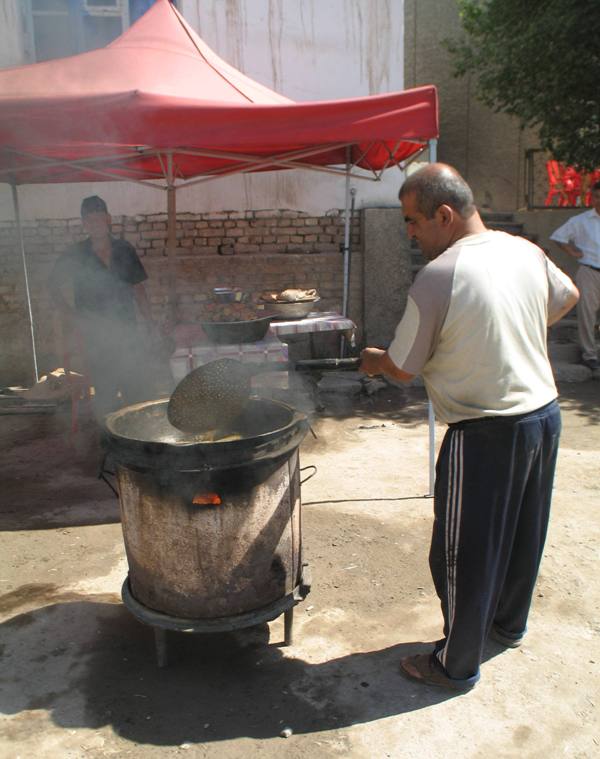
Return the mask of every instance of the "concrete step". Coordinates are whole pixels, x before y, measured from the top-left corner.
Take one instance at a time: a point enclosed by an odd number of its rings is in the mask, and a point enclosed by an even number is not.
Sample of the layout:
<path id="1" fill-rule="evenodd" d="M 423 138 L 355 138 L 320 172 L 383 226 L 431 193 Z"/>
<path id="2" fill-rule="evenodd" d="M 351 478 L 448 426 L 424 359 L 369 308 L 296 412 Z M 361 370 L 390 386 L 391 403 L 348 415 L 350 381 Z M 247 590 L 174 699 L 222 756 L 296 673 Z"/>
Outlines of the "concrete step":
<path id="1" fill-rule="evenodd" d="M 577 322 L 576 317 L 567 316 L 549 328 L 549 341 L 577 343 Z"/>
<path id="2" fill-rule="evenodd" d="M 549 330 L 548 353 L 556 382 L 580 382 L 592 379 L 600 379 L 600 370 L 593 371 L 580 363 L 581 351 L 573 334 L 573 327 L 576 327 L 576 320 L 566 318 Z M 555 328 L 563 322 L 567 323 L 562 325 L 559 334 L 569 334 L 571 338 L 557 337 Z"/>
<path id="3" fill-rule="evenodd" d="M 512 222 L 514 219 L 514 214 L 511 212 L 497 212 L 482 210 L 480 208 L 480 214 L 483 220 L 487 223 L 508 222 Z"/>
<path id="4" fill-rule="evenodd" d="M 600 380 L 600 370 L 593 371 L 582 364 L 576 363 L 568 363 L 559 361 L 557 362 L 552 362 L 552 366 L 554 377 L 557 382 L 567 382 L 571 383 L 587 381 L 591 379 Z"/>
<path id="5" fill-rule="evenodd" d="M 548 343 L 548 353 L 551 363 L 557 362 L 577 364 L 579 361 L 581 353 L 579 346 L 575 342 L 569 341 L 569 342 L 549 340 Z"/>
<path id="6" fill-rule="evenodd" d="M 507 223 L 509 222 L 504 223 L 486 223 L 487 227 L 493 230 L 506 232 L 515 235 L 523 236 L 524 232 L 524 225 L 515 222 Z"/>

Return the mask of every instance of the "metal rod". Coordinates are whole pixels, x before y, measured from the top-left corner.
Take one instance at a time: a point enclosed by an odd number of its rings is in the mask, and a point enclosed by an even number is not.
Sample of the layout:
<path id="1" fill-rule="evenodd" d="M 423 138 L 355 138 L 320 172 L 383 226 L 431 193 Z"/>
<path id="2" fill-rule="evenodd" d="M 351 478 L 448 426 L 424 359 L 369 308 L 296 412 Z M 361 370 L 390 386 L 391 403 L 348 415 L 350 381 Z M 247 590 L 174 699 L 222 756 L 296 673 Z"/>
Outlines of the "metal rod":
<path id="1" fill-rule="evenodd" d="M 309 148 L 296 149 L 271 156 L 257 155 L 219 150 L 213 150 L 205 148 L 193 148 L 181 147 L 177 148 L 177 154 L 203 157 L 224 158 L 243 162 L 266 163 L 270 164 L 279 161 L 293 161 L 319 154 L 325 152 L 330 152 L 336 150 L 340 150 L 351 144 L 347 142 L 339 142 L 341 143 L 313 145 Z"/>
<path id="2" fill-rule="evenodd" d="M 66 169 L 74 168 L 111 179 L 119 181 L 129 181 L 148 187 L 162 190 L 166 189 L 159 185 L 154 184 L 150 181 L 137 179 L 116 173 L 116 170 L 104 170 L 88 165 L 94 160 L 98 162 L 104 161 L 111 163 L 116 160 L 120 161 L 126 158 L 131 158 L 136 157 L 136 153 L 131 155 L 120 157 L 112 157 L 97 159 L 71 160 L 58 161 L 53 159 L 46 159 L 40 156 L 35 156 L 37 160 L 41 162 L 39 166 L 24 166 L 16 170 L 27 172 L 40 168 L 63 167 Z M 15 151 L 7 151 L 17 155 L 27 155 L 26 153 Z M 60 180 L 64 182 L 69 181 L 69 178 Z M 138 171 L 124 168 L 125 171 Z M 158 178 L 161 175 L 156 172 Z"/>
<path id="3" fill-rule="evenodd" d="M 170 151 L 167 156 L 167 248 L 169 279 L 168 294 L 168 317 L 169 326 L 174 326 L 176 319 L 177 298 L 176 285 L 176 204 L 176 188 L 174 184 L 173 171 L 173 155 Z"/>
<path id="4" fill-rule="evenodd" d="M 437 146 L 438 140 L 435 138 L 433 138 L 428 141 L 429 147 L 429 153 L 430 163 L 434 163 L 437 162 Z"/>
<path id="5" fill-rule="evenodd" d="M 347 175 L 347 169 L 337 169 L 327 166 L 314 165 L 309 163 L 304 163 L 297 160 L 287 160 L 256 158 L 249 158 L 243 162 L 238 163 L 231 166 L 219 168 L 206 173 L 200 178 L 187 181 L 178 185 L 181 187 L 188 187 L 206 182 L 216 178 L 237 174 L 253 172 L 257 166 L 264 166 L 266 170 L 274 170 L 281 167 L 302 170 L 308 170 L 337 175 Z M 372 177 L 354 173 L 350 175 L 356 178 L 370 181 L 374 181 Z M 377 181 L 379 180 L 375 172 L 373 172 Z"/>
<path id="6" fill-rule="evenodd" d="M 349 252 L 350 230 L 350 185 L 351 163 L 351 147 L 347 145 L 346 152 L 346 171 L 345 194 L 344 242 L 343 249 L 343 293 L 342 313 L 345 318 L 348 312 L 349 284 Z M 340 357 L 344 358 L 346 346 L 346 340 L 342 334 L 340 341 Z"/>
<path id="7" fill-rule="evenodd" d="M 434 497 L 435 479 L 435 418 L 432 404 L 430 400 L 428 400 L 428 417 L 429 439 L 429 489 L 427 495 L 429 497 Z"/>
<path id="8" fill-rule="evenodd" d="M 79 165 L 127 160 L 130 158 L 138 158 L 147 155 L 151 155 L 154 151 L 151 149 L 141 148 L 130 153 L 120 153 L 77 159 L 57 159 L 39 155 L 21 150 L 17 150 L 9 147 L 5 147 L 0 150 L 8 154 L 23 157 L 36 159 L 40 164 L 28 164 L 18 167 L 15 166 L 9 169 L 4 169 L 0 170 L 0 175 L 8 174 L 13 175 L 18 171 L 30 171 L 35 170 L 41 167 L 69 166 L 75 163 Z"/>
<path id="9" fill-rule="evenodd" d="M 293 645 L 293 627 L 294 611 L 294 607 L 292 607 L 284 612 L 284 642 L 285 646 Z"/>
<path id="10" fill-rule="evenodd" d="M 39 379 L 34 326 L 32 307 L 27 264 L 20 211 L 17 185 L 13 182 L 11 185 L 15 218 L 17 226 L 24 276 L 27 303 L 30 327 L 35 383 L 37 383 Z"/>
<path id="11" fill-rule="evenodd" d="M 256 169 L 249 167 L 245 168 L 232 170 L 218 174 L 203 176 L 202 178 L 188 181 L 178 184 L 178 187 L 189 187 L 201 184 L 230 175 L 250 173 Z M 290 164 L 284 167 L 297 170 L 315 171 L 338 176 L 345 176 L 346 172 L 344 170 L 330 169 L 326 167 L 298 163 L 300 164 Z M 381 181 L 379 176 L 375 174 L 374 176 L 351 173 L 351 178 L 371 182 L 377 182 Z"/>
<path id="12" fill-rule="evenodd" d="M 348 145 L 346 149 L 346 171 L 345 194 L 344 242 L 343 251 L 343 296 L 342 313 L 345 318 L 348 310 L 348 292 L 349 288 L 348 269 L 348 256 L 350 236 L 350 177 L 351 155 L 351 149 Z"/>
<path id="13" fill-rule="evenodd" d="M 431 400 L 428 399 L 428 414 L 429 436 L 429 489 L 428 496 L 433 498 L 435 483 L 435 417 Z M 437 162 L 437 139 L 431 139 L 429 142 L 429 156 L 431 164 Z"/>
<path id="14" fill-rule="evenodd" d="M 428 147 L 425 146 L 411 156 L 402 163 L 398 163 L 394 164 L 402 171 L 405 171 L 407 167 L 417 159 Z"/>

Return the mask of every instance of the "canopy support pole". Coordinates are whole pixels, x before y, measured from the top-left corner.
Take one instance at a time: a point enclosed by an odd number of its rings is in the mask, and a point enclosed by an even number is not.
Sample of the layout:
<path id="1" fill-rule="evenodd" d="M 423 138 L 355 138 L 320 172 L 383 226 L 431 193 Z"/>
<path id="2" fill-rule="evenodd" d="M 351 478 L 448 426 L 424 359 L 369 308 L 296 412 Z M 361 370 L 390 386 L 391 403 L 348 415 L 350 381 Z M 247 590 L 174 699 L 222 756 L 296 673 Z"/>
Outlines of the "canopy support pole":
<path id="1" fill-rule="evenodd" d="M 168 293 L 168 300 L 167 327 L 169 332 L 175 326 L 176 322 L 177 303 L 176 270 L 176 188 L 174 183 L 173 162 L 173 155 L 170 151 L 167 155 L 167 249 L 169 278 Z"/>
<path id="2" fill-rule="evenodd" d="M 428 399 L 428 415 L 429 437 L 429 488 L 428 497 L 434 497 L 435 477 L 435 417 L 432 403 Z M 429 155 L 430 163 L 437 163 L 437 139 L 429 139 Z"/>
<path id="3" fill-rule="evenodd" d="M 344 233 L 343 256 L 343 290 L 342 313 L 345 318 L 348 314 L 349 286 L 349 261 L 350 239 L 350 187 L 351 165 L 351 146 L 346 146 L 346 166 L 345 199 Z M 345 350 L 345 339 L 343 335 L 340 344 L 340 356 L 344 358 Z"/>
<path id="4" fill-rule="evenodd" d="M 34 327 L 32 307 L 27 264 L 21 218 L 17 186 L 15 182 L 11 183 L 14 212 L 18 232 L 19 244 L 23 268 L 30 329 L 35 383 L 37 383 L 39 379 Z"/>

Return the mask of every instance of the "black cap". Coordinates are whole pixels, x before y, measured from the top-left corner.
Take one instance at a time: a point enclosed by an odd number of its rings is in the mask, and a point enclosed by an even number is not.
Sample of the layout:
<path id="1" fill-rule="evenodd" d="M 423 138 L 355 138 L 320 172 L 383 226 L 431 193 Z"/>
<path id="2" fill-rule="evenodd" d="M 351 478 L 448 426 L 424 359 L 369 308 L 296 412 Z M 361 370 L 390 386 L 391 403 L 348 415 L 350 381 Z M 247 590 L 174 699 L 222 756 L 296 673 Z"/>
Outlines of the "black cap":
<path id="1" fill-rule="evenodd" d="M 81 218 L 91 213 L 97 212 L 108 213 L 107 205 L 103 199 L 96 195 L 87 197 L 82 201 L 81 208 Z"/>

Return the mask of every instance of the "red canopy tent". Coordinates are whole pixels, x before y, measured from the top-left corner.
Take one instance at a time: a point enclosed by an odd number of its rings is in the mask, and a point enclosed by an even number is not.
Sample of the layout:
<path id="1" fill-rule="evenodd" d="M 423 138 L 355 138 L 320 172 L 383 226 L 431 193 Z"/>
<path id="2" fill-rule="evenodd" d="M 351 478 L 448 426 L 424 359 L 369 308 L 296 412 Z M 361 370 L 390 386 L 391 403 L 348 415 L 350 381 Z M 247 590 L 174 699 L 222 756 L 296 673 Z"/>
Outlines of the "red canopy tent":
<path id="1" fill-rule="evenodd" d="M 18 184 L 120 180 L 135 181 L 168 192 L 169 229 L 168 250 L 175 249 L 175 189 L 235 173 L 303 168 L 342 174 L 348 177 L 379 179 L 384 170 L 413 158 L 438 136 L 437 94 L 433 85 L 397 93 L 333 101 L 296 103 L 255 82 L 220 59 L 189 26 L 168 0 L 157 0 L 150 10 L 119 38 L 105 48 L 67 58 L 0 71 L 0 180 L 12 184 L 16 218 L 20 226 L 17 188 Z M 27 285 L 27 271 L 21 235 L 21 247 Z"/>

